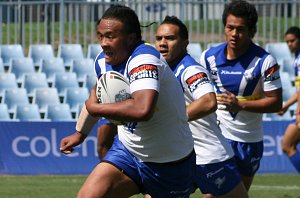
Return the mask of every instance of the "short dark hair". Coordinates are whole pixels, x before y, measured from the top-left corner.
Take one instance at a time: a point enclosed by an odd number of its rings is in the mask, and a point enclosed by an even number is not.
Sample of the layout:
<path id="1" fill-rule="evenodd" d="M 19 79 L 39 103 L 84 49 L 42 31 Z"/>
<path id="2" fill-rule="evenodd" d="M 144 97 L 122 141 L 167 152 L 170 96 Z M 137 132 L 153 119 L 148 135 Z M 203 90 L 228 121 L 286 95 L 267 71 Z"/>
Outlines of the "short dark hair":
<path id="1" fill-rule="evenodd" d="M 188 32 L 187 28 L 183 22 L 175 16 L 166 16 L 164 20 L 161 22 L 161 26 L 163 24 L 171 24 L 175 25 L 179 27 L 179 34 L 182 39 L 188 39 Z"/>
<path id="2" fill-rule="evenodd" d="M 246 20 L 249 29 L 255 29 L 256 32 L 256 24 L 258 19 L 258 15 L 255 6 L 243 0 L 235 0 L 230 3 L 226 5 L 222 16 L 222 20 L 225 27 L 226 23 L 226 20 L 228 16 L 228 15 L 232 15 L 236 17 L 240 17 Z"/>
<path id="3" fill-rule="evenodd" d="M 285 35 L 289 34 L 293 34 L 294 35 L 299 39 L 300 39 L 300 28 L 295 26 L 291 26 L 293 27 L 288 28 L 286 32 L 285 31 Z"/>
<path id="4" fill-rule="evenodd" d="M 129 7 L 117 4 L 116 4 L 107 9 L 104 13 L 99 22 L 100 24 L 101 19 L 115 19 L 119 21 L 124 24 L 125 33 L 129 34 L 134 33 L 136 34 L 137 39 L 141 40 L 141 32 L 140 23 L 138 17 L 134 11 L 130 8 Z"/>

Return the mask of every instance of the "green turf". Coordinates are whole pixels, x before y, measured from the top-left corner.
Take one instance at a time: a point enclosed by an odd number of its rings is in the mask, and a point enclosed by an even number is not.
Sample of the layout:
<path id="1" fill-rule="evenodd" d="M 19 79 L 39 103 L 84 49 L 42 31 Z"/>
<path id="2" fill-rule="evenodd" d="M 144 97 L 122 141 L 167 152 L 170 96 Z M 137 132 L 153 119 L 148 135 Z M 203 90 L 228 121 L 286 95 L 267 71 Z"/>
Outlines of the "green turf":
<path id="1" fill-rule="evenodd" d="M 76 197 L 76 194 L 83 182 L 86 176 L 6 176 L 2 175 L 0 178 L 0 198 L 5 198 L 72 198 Z M 252 198 L 300 198 L 300 175 L 287 175 L 280 174 L 276 175 L 256 175 L 253 185 L 250 190 L 249 196 Z M 202 196 L 198 189 L 193 195 L 192 193 L 191 198 L 198 198 Z M 131 198 L 142 198 L 142 195 L 136 195 Z"/>

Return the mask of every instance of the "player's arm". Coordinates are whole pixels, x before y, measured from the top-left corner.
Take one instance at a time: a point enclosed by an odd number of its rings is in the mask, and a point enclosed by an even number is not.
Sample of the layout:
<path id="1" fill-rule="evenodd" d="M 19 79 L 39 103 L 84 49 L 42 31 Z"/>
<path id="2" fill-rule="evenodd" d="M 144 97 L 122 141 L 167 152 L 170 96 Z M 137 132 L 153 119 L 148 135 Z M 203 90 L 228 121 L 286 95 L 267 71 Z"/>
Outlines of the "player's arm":
<path id="1" fill-rule="evenodd" d="M 297 108 L 295 113 L 296 115 L 296 125 L 298 128 L 299 130 L 300 128 L 300 93 L 298 89 L 297 94 Z"/>
<path id="2" fill-rule="evenodd" d="M 282 107 L 282 89 L 280 88 L 275 90 L 271 91 L 264 92 L 264 97 L 260 99 L 256 100 L 253 100 L 239 101 L 236 96 L 232 93 L 228 91 L 226 91 L 222 94 L 218 94 L 217 99 L 218 104 L 223 105 L 225 106 L 220 110 L 225 110 L 233 112 L 237 112 L 242 110 L 251 112 L 260 113 L 274 113 L 279 111 Z"/>
<path id="3" fill-rule="evenodd" d="M 216 96 L 208 74 L 207 70 L 200 66 L 196 65 L 195 66 L 191 66 L 185 69 L 182 74 L 181 78 L 181 82 L 185 90 L 185 94 L 188 94 L 187 98 L 192 98 L 192 102 L 188 105 L 187 104 L 187 109 L 188 121 L 193 121 L 208 115 L 216 110 L 217 108 Z"/>
<path id="4" fill-rule="evenodd" d="M 278 112 L 279 115 L 283 115 L 288 109 L 290 106 L 297 102 L 297 97 L 298 99 L 297 92 L 291 96 L 288 100 L 289 101 L 284 102 L 283 105 L 282 109 Z"/>
<path id="5" fill-rule="evenodd" d="M 208 115 L 213 112 L 217 109 L 217 105 L 215 93 L 210 92 L 202 96 L 187 106 L 187 109 L 188 121 L 193 121 Z"/>
<path id="6" fill-rule="evenodd" d="M 150 119 L 153 115 L 158 96 L 158 92 L 153 89 L 142 89 L 144 90 L 139 90 L 132 93 L 130 99 L 121 102 L 113 103 L 106 103 L 104 104 L 98 103 L 95 90 L 91 92 L 90 98 L 86 101 L 86 106 L 89 113 L 94 116 L 100 116 L 109 119 L 117 120 L 125 122 L 146 121 Z"/>

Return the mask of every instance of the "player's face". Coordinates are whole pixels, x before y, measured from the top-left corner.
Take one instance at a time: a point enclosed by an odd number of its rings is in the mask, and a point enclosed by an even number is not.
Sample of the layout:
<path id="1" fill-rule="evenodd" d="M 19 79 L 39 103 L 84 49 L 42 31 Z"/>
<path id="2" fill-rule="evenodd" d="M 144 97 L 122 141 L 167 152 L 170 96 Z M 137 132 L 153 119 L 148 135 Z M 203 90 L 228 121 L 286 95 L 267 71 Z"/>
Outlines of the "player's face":
<path id="1" fill-rule="evenodd" d="M 291 52 L 294 53 L 300 51 L 300 39 L 298 38 L 293 34 L 287 34 L 285 37 L 286 42 Z"/>
<path id="2" fill-rule="evenodd" d="M 132 46 L 131 44 L 132 42 L 132 35 L 134 34 L 129 34 L 125 33 L 124 28 L 124 24 L 117 20 L 113 19 L 102 19 L 98 25 L 97 26 L 97 36 L 104 53 L 105 53 L 105 62 L 111 65 L 116 65 L 121 63 L 127 60 L 130 55 Z"/>
<path id="3" fill-rule="evenodd" d="M 184 40 L 180 37 L 179 32 L 179 27 L 175 25 L 171 24 L 163 24 L 158 27 L 158 28 L 156 32 L 155 42 L 155 46 L 157 50 L 161 53 L 166 60 L 170 66 L 172 66 L 177 63 L 178 60 L 182 58 L 182 56 L 186 53 L 186 49 L 188 42 L 188 40 Z"/>
<path id="4" fill-rule="evenodd" d="M 249 45 L 254 35 L 254 30 L 250 30 L 247 25 L 246 20 L 242 18 L 233 16 L 234 15 L 228 15 L 226 22 L 225 29 L 224 27 L 226 40 L 228 43 L 228 48 L 231 48 L 232 50 L 239 51 L 243 51 L 248 48 Z"/>

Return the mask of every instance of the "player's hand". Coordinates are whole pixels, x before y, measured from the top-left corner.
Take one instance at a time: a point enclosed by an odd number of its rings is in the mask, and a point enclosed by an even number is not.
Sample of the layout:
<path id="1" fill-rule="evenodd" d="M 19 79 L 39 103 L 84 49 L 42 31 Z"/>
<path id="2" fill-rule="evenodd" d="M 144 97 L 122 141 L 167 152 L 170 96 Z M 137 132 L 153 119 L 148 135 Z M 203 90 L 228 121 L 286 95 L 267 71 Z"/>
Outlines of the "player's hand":
<path id="1" fill-rule="evenodd" d="M 73 151 L 75 146 L 76 146 L 82 143 L 84 140 L 86 136 L 81 133 L 77 132 L 73 134 L 62 139 L 60 145 L 60 151 L 65 154 L 71 154 Z"/>
<path id="2" fill-rule="evenodd" d="M 236 112 L 240 111 L 239 101 L 238 100 L 234 94 L 228 91 L 226 91 L 221 94 L 217 94 L 217 98 L 218 108 L 220 110 L 224 110 L 232 112 Z"/>
<path id="3" fill-rule="evenodd" d="M 283 108 L 278 112 L 276 113 L 279 115 L 284 115 L 288 109 L 289 108 L 285 107 Z"/>

